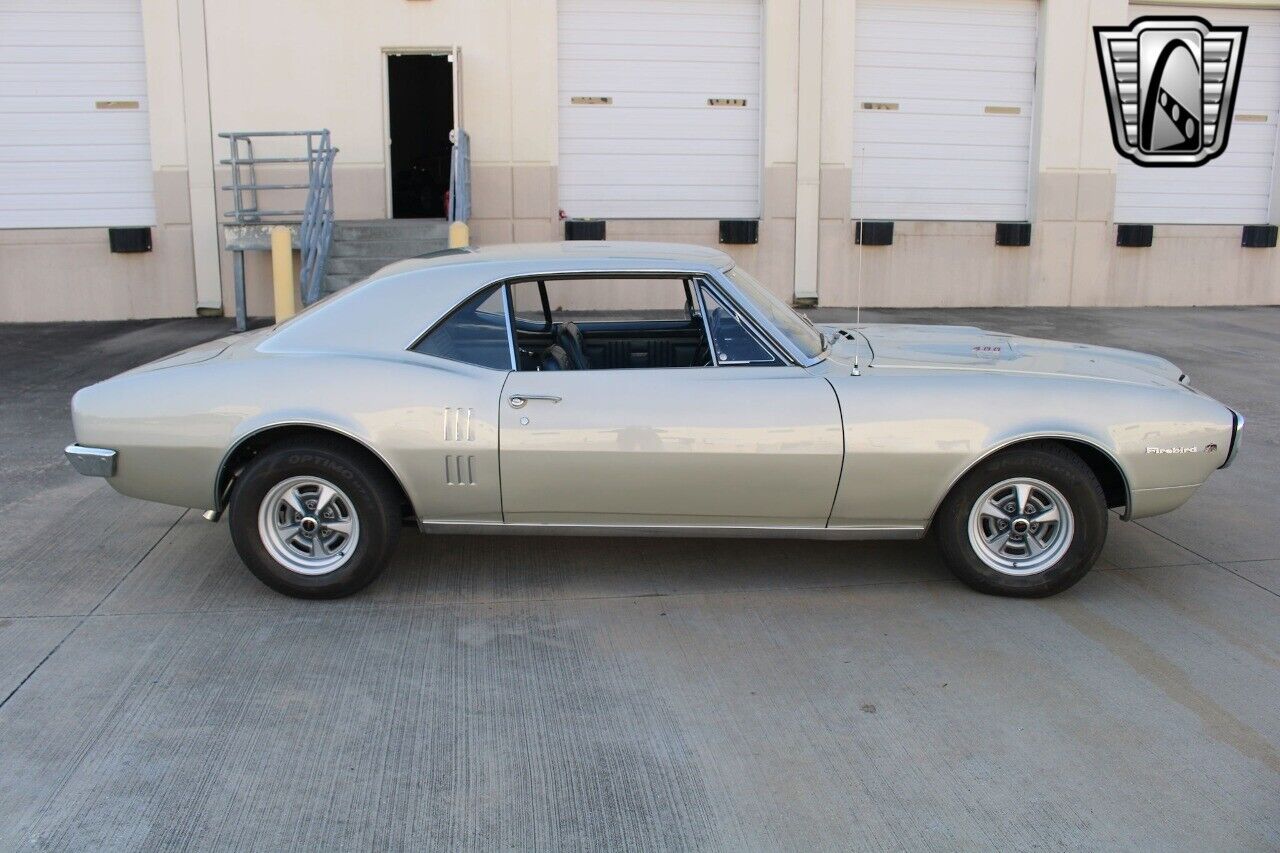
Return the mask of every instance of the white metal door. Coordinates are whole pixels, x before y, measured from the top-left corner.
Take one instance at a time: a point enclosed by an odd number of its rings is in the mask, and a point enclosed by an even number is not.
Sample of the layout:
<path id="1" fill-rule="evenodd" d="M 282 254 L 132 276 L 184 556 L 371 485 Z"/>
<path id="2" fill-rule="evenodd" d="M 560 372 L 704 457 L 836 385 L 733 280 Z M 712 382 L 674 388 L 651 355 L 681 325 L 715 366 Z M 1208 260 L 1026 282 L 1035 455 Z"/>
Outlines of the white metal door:
<path id="1" fill-rule="evenodd" d="M 852 215 L 856 218 L 891 219 L 1019 221 L 1029 219 L 1029 190 L 1038 16 L 1037 0 L 860 0 L 856 3 Z"/>
<path id="2" fill-rule="evenodd" d="M 559 206 L 571 217 L 618 218 L 757 218 L 760 214 L 761 1 L 753 0 L 559 0 Z"/>
<path id="3" fill-rule="evenodd" d="M 155 220 L 141 8 L 139 0 L 101 0 L 93 3 L 40 0 L 5 0 L 0 6 L 0 164 L 0 228 L 31 228 L 153 225 Z"/>
<path id="4" fill-rule="evenodd" d="M 1133 6 L 1129 7 L 1131 19 L 1146 15 L 1201 16 L 1214 25 L 1243 25 L 1248 27 L 1234 114 L 1226 151 L 1211 162 L 1194 168 L 1144 168 L 1118 157 L 1115 221 L 1135 223 L 1260 224 L 1271 221 L 1270 211 L 1276 154 L 1277 120 L 1280 109 L 1280 11 L 1208 7 Z"/>

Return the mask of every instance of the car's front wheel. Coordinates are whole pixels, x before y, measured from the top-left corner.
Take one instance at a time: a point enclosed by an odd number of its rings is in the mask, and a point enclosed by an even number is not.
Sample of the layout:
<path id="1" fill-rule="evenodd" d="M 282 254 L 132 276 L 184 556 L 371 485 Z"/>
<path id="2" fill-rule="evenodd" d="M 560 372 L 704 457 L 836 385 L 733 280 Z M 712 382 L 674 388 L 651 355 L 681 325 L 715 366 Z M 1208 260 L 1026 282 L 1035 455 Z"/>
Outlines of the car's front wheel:
<path id="1" fill-rule="evenodd" d="M 1078 582 L 1096 562 L 1106 538 L 1108 506 L 1101 486 L 1089 466 L 1068 448 L 1050 442 L 1011 449 L 984 461 L 962 479 L 944 501 L 934 524 L 945 561 L 959 579 L 981 592 L 1011 596 L 1036 597 L 1055 594 Z"/>
<path id="2" fill-rule="evenodd" d="M 301 598 L 333 598 L 352 594 L 374 580 L 385 567 L 397 542 L 400 524 L 396 490 L 376 462 L 338 442 L 317 440 L 272 446 L 257 455 L 236 480 L 227 514 L 236 551 L 255 576 L 277 591 Z"/>

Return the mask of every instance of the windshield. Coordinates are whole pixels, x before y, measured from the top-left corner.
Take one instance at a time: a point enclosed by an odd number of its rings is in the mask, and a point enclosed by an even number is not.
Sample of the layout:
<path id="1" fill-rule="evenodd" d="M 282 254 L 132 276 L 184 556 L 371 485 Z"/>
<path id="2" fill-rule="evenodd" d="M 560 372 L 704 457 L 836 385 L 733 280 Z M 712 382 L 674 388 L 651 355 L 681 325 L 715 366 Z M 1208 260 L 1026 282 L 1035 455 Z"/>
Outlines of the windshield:
<path id="1" fill-rule="evenodd" d="M 792 309 L 760 283 L 739 268 L 735 267 L 724 273 L 738 288 L 744 297 L 781 333 L 809 358 L 820 356 L 825 347 L 824 338 L 807 319 Z"/>

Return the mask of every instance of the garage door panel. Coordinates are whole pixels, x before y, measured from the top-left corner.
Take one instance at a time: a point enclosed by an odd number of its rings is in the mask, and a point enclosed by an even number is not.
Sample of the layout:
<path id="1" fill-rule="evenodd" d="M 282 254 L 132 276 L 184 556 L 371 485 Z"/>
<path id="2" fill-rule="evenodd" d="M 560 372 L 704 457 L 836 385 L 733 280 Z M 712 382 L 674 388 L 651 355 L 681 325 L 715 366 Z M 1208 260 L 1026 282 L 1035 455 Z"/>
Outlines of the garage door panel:
<path id="1" fill-rule="evenodd" d="M 1117 169 L 1115 221 L 1166 224 L 1260 224 L 1270 220 L 1271 194 L 1277 142 L 1277 115 L 1280 111 L 1280 11 L 1203 7 L 1165 7 L 1134 5 L 1130 7 L 1130 18 L 1157 14 L 1200 15 L 1215 25 L 1241 25 L 1249 27 L 1235 108 L 1227 150 L 1212 162 L 1196 168 L 1144 168 L 1121 158 Z M 1267 116 L 1263 122 L 1239 120 L 1245 114 Z"/>
<path id="2" fill-rule="evenodd" d="M 964 72 L 968 77 L 972 73 L 974 85 L 986 90 L 986 86 L 1005 86 L 1012 82 L 1025 83 L 1017 78 L 1010 79 L 1010 72 L 1029 72 L 1034 69 L 1034 60 L 1016 59 L 985 59 L 966 56 L 939 56 L 935 54 L 921 54 L 910 51 L 866 50 L 859 54 L 858 67 L 882 74 L 874 79 L 895 88 L 909 87 L 913 81 L 935 85 L 947 83 L 956 72 Z M 907 79 L 898 79 L 896 74 L 905 74 Z"/>
<path id="3" fill-rule="evenodd" d="M 708 111 L 705 90 L 700 92 L 622 92 L 612 95 L 612 104 L 606 108 L 602 105 L 574 104 L 569 93 L 561 93 L 558 104 L 563 108 L 573 108 L 573 113 L 586 116 L 595 115 L 608 116 L 623 110 L 634 109 L 662 111 L 696 110 L 701 114 L 711 115 L 718 121 L 728 121 L 740 116 L 759 115 L 758 107 L 748 99 L 748 106 L 728 108 L 717 111 Z M 740 92 L 735 97 L 747 97 L 752 93 Z"/>
<path id="4" fill-rule="evenodd" d="M 50 161 L 62 163 L 89 162 L 108 164 L 107 168 L 118 168 L 121 164 L 136 161 L 149 163 L 149 145 L 146 141 L 134 144 L 120 144 L 66 145 L 64 137 L 55 142 L 42 145 L 4 145 L 3 162 L 10 164 L 39 163 L 43 161 Z"/>
<path id="5" fill-rule="evenodd" d="M 1026 32 L 1011 32 L 1006 29 L 975 29 L 973 36 L 912 36 L 908 27 L 865 27 L 854 40 L 854 49 L 860 53 L 877 54 L 914 54 L 963 64 L 967 68 L 1019 67 L 1022 62 L 1036 60 L 1036 28 L 1030 26 Z M 959 57 L 954 53 L 957 41 L 962 41 L 974 53 Z M 1016 41 L 1010 36 L 1019 36 L 1026 39 Z"/>
<path id="6" fill-rule="evenodd" d="M 1029 17 L 1034 27 L 1035 9 L 1027 5 L 1013 6 L 1002 0 L 968 0 L 962 3 L 949 0 L 919 0 L 918 2 L 882 5 L 858 11 L 858 21 L 897 21 L 924 24 L 963 25 L 972 24 L 975 14 L 981 15 L 984 22 L 990 22 L 991 26 L 1025 26 Z"/>
<path id="7" fill-rule="evenodd" d="M 707 63 L 735 63 L 749 65 L 759 62 L 759 49 L 754 46 L 737 47 L 721 45 L 696 47 L 698 58 L 695 62 L 690 60 L 690 45 L 651 44 L 598 44 L 568 45 L 559 57 L 563 60 L 591 60 L 615 63 L 623 67 L 629 63 L 646 69 L 651 62 L 663 62 L 680 63 L 687 70 L 697 70 L 695 66 Z"/>
<path id="8" fill-rule="evenodd" d="M 759 100 L 758 90 L 743 82 L 742 76 L 727 69 L 709 69 L 699 76 L 661 68 L 625 70 L 599 62 L 595 73 L 587 73 L 582 81 L 561 84 L 561 100 L 567 102 L 573 96 L 612 97 L 616 105 L 623 95 L 658 93 L 692 95 L 703 102 L 710 97 L 729 97 L 746 98 L 749 106 L 755 106 Z"/>
<path id="9" fill-rule="evenodd" d="M 974 164 L 957 160 L 937 160 L 933 169 L 922 170 L 917 163 L 907 160 L 883 162 L 879 171 L 862 175 L 861 186 L 865 188 L 924 188 L 933 187 L 958 189 L 989 187 L 994 189 L 1020 192 L 1025 182 L 1020 170 L 1010 168 L 1002 164 L 986 164 L 988 168 L 975 168 Z"/>
<path id="10" fill-rule="evenodd" d="M 932 201 L 926 204 L 915 204 L 904 202 L 884 203 L 883 212 L 875 218 L 902 221 L 1002 221 L 1005 217 L 1006 205 L 969 202 L 951 203 Z"/>
<path id="11" fill-rule="evenodd" d="M 694 151 L 684 139 L 647 140 L 607 138 L 608 151 L 601 151 L 601 140 L 584 138 L 562 141 L 560 151 L 562 156 L 566 154 L 600 156 L 626 155 L 640 163 L 639 158 L 648 155 L 655 155 L 655 159 L 644 161 L 667 167 L 672 161 L 671 155 L 678 155 L 693 162 L 698 158 L 714 159 L 723 156 L 729 164 L 728 157 L 750 156 L 753 162 L 758 162 L 758 146 L 755 140 L 703 140 Z M 565 176 L 565 170 L 561 169 L 561 178 Z"/>
<path id="12" fill-rule="evenodd" d="M 1019 106 L 1021 102 L 1013 97 L 1002 101 L 942 100 L 925 100 L 913 98 L 892 98 L 891 102 L 898 107 L 897 111 L 910 115 L 944 116 L 948 117 L 957 116 L 981 117 L 986 115 L 985 108 L 992 105 L 1004 105 Z M 861 109 L 858 114 L 873 118 L 881 111 L 873 109 Z M 1020 115 L 1004 116 L 1007 122 L 1015 122 L 1022 119 L 1030 120 L 1030 117 L 1024 117 Z M 881 98 L 879 103 L 887 99 Z"/>
<path id="13" fill-rule="evenodd" d="M 619 110 L 617 119 L 612 121 L 597 115 L 588 116 L 578 115 L 566 116 L 562 123 L 562 132 L 569 133 L 581 139 L 595 140 L 598 144 L 594 151 L 610 152 L 616 135 L 625 134 L 636 140 L 662 140 L 674 137 L 687 137 L 681 150 L 694 151 L 697 140 L 744 140 L 756 145 L 758 123 L 754 122 L 750 124 L 738 119 L 726 122 L 709 123 L 693 110 L 686 119 L 666 113 L 655 114 L 644 110 Z M 671 166 L 678 167 L 678 161 Z"/>
<path id="14" fill-rule="evenodd" d="M 144 62 L 112 63 L 90 63 L 43 64 L 35 75 L 29 63 L 14 62 L 0 57 L 0 81 L 26 83 L 34 86 L 49 82 L 76 83 L 96 94 L 102 84 L 117 84 L 132 83 L 145 85 L 146 76 Z"/>
<path id="15" fill-rule="evenodd" d="M 84 46 L 80 45 L 65 46 L 31 45 L 0 46 L 4 62 L 31 63 L 29 64 L 92 62 L 137 62 L 143 45 L 139 42 L 135 44 L 105 46 L 101 45 Z"/>
<path id="16" fill-rule="evenodd" d="M 596 201 L 578 202 L 582 204 L 591 204 L 596 211 L 592 216 L 604 219 L 707 219 L 730 218 L 756 218 L 757 214 L 752 212 L 754 203 L 697 198 L 685 199 L 675 199 L 664 197 L 656 200 L 615 199 Z"/>
<path id="17" fill-rule="evenodd" d="M 857 114 L 854 123 L 855 153 L 865 149 L 868 157 L 881 158 L 897 154 L 890 144 L 935 136 L 942 119 L 946 119 L 946 144 L 957 148 L 956 154 L 963 154 L 962 147 L 994 144 L 1018 149 L 1018 162 L 1027 162 L 1029 149 L 1020 143 L 1030 134 L 1030 120 L 999 123 L 986 116 L 960 117 L 955 116 L 943 117 L 928 115 L 886 117 L 878 111 L 866 110 Z"/>
<path id="18" fill-rule="evenodd" d="M 84 103 L 85 96 L 94 97 L 100 93 L 104 84 L 111 82 L 116 99 L 144 100 L 146 96 L 146 87 L 145 80 L 114 80 L 98 79 L 93 81 L 79 80 L 58 81 L 54 80 L 31 81 L 27 80 L 14 80 L 8 81 L 0 79 L 0 97 L 21 97 L 28 98 L 77 96 Z"/>
<path id="19" fill-rule="evenodd" d="M 66 228 L 119 227 L 121 222 L 142 222 L 152 215 L 153 207 L 149 202 L 145 207 L 133 208 L 102 208 L 86 209 L 80 206 L 67 209 L 50 209 L 44 207 L 26 210 L 0 210 L 0 227 L 43 228 Z M 3 224 L 11 219 L 20 222 L 21 225 L 8 226 Z"/>
<path id="20" fill-rule="evenodd" d="M 694 31 L 671 31 L 626 29 L 616 32 L 601 31 L 592 33 L 592 45 L 614 45 L 620 47 L 644 45 L 693 47 L 700 49 L 704 48 L 706 39 L 704 34 Z M 743 28 L 739 30 L 722 31 L 718 34 L 719 48 L 745 48 L 756 49 L 759 44 L 759 28 Z"/>
<path id="21" fill-rule="evenodd" d="M 69 0 L 54 5 L 42 0 L 8 0 L 0 14 L 0 128 L 0 228 L 82 227 L 154 225 L 153 175 L 150 154 L 140 0 Z M 135 101 L 137 109 L 98 110 L 98 101 Z"/>
<path id="22" fill-rule="evenodd" d="M 860 0 L 856 6 L 852 215 L 856 218 L 904 218 L 982 220 L 1024 220 L 1028 217 L 1030 151 L 1038 18 L 1036 0 Z M 888 103 L 892 108 L 863 107 Z"/>
<path id="23" fill-rule="evenodd" d="M 566 182 L 566 186 L 624 186 L 628 185 L 649 187 L 653 184 L 640 172 L 618 175 L 615 162 L 611 163 L 607 157 L 600 159 L 600 168 L 576 171 Z M 718 181 L 708 178 L 706 171 L 695 166 L 691 166 L 671 174 L 674 179 L 678 179 L 684 185 L 698 184 L 716 186 Z M 750 176 L 751 169 L 743 169 L 736 173 L 728 173 L 740 178 Z M 743 191 L 746 198 L 745 188 L 735 188 Z"/>
<path id="24" fill-rule="evenodd" d="M 564 0 L 559 5 L 559 39 L 560 207 L 571 217 L 755 218 L 759 216 L 761 9 L 759 0 L 696 0 L 682 3 L 657 0 Z M 709 99 L 741 99 L 746 106 L 712 106 Z M 574 97 L 612 99 L 608 104 L 574 104 Z"/>

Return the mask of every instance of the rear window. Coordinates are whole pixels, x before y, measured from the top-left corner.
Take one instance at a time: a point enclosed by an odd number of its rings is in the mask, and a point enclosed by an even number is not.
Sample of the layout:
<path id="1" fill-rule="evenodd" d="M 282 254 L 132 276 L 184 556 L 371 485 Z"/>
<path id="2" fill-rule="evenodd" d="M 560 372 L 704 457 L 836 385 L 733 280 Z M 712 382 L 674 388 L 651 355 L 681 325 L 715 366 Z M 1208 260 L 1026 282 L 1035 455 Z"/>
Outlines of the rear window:
<path id="1" fill-rule="evenodd" d="M 481 292 L 455 310 L 449 317 L 439 324 L 414 347 L 414 352 L 499 370 L 511 370 L 511 358 L 507 335 L 505 301 L 500 287 L 494 287 Z"/>

